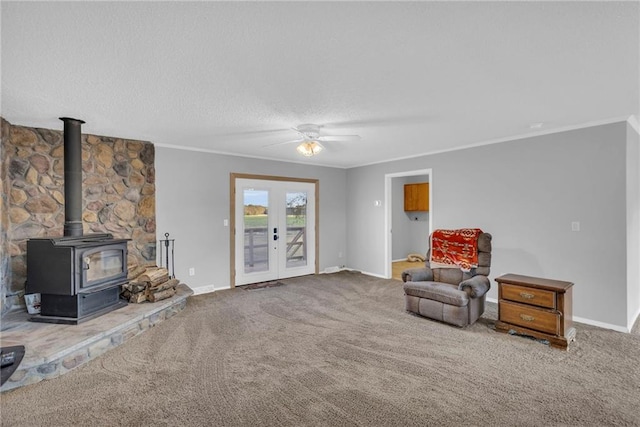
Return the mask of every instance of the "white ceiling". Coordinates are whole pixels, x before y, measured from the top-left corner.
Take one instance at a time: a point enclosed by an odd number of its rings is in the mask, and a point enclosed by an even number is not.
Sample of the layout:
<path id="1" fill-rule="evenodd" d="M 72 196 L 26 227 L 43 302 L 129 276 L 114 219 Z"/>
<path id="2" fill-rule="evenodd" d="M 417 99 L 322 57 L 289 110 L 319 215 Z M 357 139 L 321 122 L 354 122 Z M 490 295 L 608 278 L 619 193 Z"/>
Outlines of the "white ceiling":
<path id="1" fill-rule="evenodd" d="M 350 167 L 537 133 L 620 119 L 640 114 L 640 3 L 636 2 L 125 2 L 1 2 L 2 115 L 12 124 L 61 129 L 60 115 L 86 120 L 82 132 L 150 141 L 158 144 L 339 167 Z M 298 137 L 290 128 L 305 123 L 324 124 L 323 135 L 359 134 L 361 141 L 325 143 L 326 150 L 309 160 L 296 153 L 294 144 L 263 147 Z M 545 123 L 537 130 L 529 126 L 538 122 Z"/>

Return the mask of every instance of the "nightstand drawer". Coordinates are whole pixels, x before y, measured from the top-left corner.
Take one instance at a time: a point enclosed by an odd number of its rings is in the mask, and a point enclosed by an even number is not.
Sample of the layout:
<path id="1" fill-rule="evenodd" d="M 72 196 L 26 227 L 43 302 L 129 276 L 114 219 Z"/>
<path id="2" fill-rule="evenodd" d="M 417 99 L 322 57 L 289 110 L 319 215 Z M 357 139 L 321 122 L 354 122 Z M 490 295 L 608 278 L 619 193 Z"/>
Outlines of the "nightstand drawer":
<path id="1" fill-rule="evenodd" d="M 502 299 L 529 304 L 552 309 L 556 309 L 556 293 L 552 291 L 527 287 L 523 287 L 511 284 L 503 283 L 501 288 L 502 290 Z"/>
<path id="2" fill-rule="evenodd" d="M 554 335 L 558 335 L 560 326 L 560 314 L 539 309 L 519 304 L 501 300 L 499 308 L 500 314 L 500 321 L 547 333 Z"/>

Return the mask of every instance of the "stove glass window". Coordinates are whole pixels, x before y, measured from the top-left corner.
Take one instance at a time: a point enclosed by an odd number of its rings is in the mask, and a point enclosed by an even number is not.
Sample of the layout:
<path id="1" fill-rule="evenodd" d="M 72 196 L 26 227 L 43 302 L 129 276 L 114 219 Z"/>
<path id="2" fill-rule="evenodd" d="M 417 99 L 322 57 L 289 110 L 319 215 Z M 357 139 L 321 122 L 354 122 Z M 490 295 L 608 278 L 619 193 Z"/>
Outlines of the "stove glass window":
<path id="1" fill-rule="evenodd" d="M 123 270 L 123 255 L 122 250 L 114 249 L 116 250 L 103 250 L 86 255 L 84 260 L 86 271 L 86 277 L 88 283 L 97 281 L 120 274 Z"/>

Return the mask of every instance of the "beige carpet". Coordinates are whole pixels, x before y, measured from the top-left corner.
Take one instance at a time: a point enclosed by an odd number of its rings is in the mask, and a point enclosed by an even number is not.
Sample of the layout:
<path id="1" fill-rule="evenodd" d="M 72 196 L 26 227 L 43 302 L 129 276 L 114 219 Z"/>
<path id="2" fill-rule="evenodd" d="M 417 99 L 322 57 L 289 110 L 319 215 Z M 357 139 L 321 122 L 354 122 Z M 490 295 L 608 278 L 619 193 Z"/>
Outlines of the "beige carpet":
<path id="1" fill-rule="evenodd" d="M 61 377 L 0 395 L 2 426 L 362 426 L 457 426 L 640 425 L 640 337 L 578 324 L 577 341 L 565 352 L 529 339 L 494 332 L 495 305 L 478 323 L 464 330 L 408 314 L 403 309 L 402 285 L 399 281 L 379 279 L 355 273 L 343 272 L 285 280 L 284 286 L 252 290 L 234 289 L 190 298 L 186 310 L 97 359 Z"/>

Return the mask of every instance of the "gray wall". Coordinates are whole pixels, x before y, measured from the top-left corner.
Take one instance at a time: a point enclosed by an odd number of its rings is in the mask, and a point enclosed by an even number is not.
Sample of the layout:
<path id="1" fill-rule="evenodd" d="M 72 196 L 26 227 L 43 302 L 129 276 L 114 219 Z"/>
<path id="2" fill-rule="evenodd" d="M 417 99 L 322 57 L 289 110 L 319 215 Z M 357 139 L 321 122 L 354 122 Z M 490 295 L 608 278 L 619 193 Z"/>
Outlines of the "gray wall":
<path id="1" fill-rule="evenodd" d="M 410 253 L 419 253 L 425 255 L 428 247 L 427 240 L 425 237 L 429 235 L 429 212 L 404 212 L 404 184 L 420 182 L 428 182 L 428 175 L 416 175 L 418 176 L 397 177 L 391 179 L 392 189 L 392 207 L 391 211 L 392 221 L 392 260 L 404 259 Z"/>
<path id="2" fill-rule="evenodd" d="M 508 272 L 570 281 L 574 282 L 574 316 L 621 327 L 627 327 L 626 171 L 626 122 L 535 137 L 452 152 L 431 155 L 350 169 L 347 173 L 348 192 L 351 196 L 347 201 L 348 259 L 350 267 L 383 276 L 385 270 L 384 247 L 384 208 L 370 209 L 373 200 L 384 200 L 384 174 L 432 168 L 431 180 L 433 228 L 478 227 L 493 234 L 492 278 Z M 571 232 L 571 221 L 580 221 L 581 231 Z M 488 297 L 497 299 L 497 287 L 494 281 Z"/>
<path id="3" fill-rule="evenodd" d="M 161 239 L 167 231 L 175 241 L 176 276 L 195 290 L 214 287 L 218 289 L 230 287 L 230 228 L 223 225 L 223 219 L 230 219 L 230 173 L 241 173 L 319 179 L 320 202 L 319 229 L 319 263 L 321 273 L 326 267 L 346 265 L 346 170 L 263 160 L 175 149 L 156 146 L 157 216 L 157 234 Z M 195 268 L 196 275 L 189 278 L 187 270 L 191 267 Z M 337 258 L 340 251 L 344 257 Z"/>

